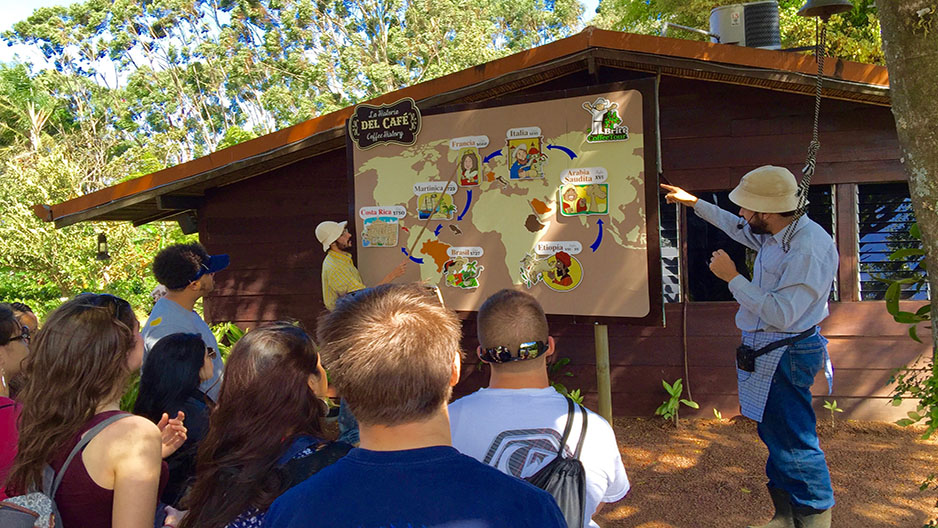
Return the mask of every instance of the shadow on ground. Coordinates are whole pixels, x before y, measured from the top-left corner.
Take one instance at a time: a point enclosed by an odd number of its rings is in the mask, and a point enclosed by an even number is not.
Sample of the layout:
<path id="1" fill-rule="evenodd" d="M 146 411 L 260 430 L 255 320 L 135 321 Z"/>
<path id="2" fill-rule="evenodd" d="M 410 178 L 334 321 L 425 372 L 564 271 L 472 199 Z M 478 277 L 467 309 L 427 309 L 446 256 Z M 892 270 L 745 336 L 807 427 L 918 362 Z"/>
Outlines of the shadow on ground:
<path id="1" fill-rule="evenodd" d="M 596 520 L 605 528 L 731 528 L 765 523 L 773 513 L 765 486 L 764 465 L 767 454 L 756 433 L 755 423 L 740 416 L 731 420 L 685 420 L 680 430 L 664 425 L 662 420 L 634 418 L 615 419 L 614 427 L 632 489 L 623 501 L 607 507 Z M 931 472 L 938 472 L 938 441 L 919 439 L 922 429 L 902 428 L 888 423 L 841 421 L 834 427 L 824 423 L 819 430 L 821 445 L 827 454 L 837 503 L 833 512 L 833 526 L 870 528 L 889 527 L 918 528 L 937 515 L 935 490 L 919 491 L 919 485 Z"/>

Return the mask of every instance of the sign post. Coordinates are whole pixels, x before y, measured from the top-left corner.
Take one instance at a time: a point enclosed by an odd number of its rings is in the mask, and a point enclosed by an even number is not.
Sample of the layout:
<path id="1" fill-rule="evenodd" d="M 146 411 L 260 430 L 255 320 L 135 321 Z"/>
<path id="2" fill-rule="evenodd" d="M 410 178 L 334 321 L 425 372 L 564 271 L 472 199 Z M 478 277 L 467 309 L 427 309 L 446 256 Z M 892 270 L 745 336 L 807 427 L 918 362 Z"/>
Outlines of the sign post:
<path id="1" fill-rule="evenodd" d="M 598 402 L 598 413 L 612 426 L 611 380 L 610 374 L 608 328 L 606 324 L 594 324 L 594 337 L 596 356 L 596 367 Z"/>

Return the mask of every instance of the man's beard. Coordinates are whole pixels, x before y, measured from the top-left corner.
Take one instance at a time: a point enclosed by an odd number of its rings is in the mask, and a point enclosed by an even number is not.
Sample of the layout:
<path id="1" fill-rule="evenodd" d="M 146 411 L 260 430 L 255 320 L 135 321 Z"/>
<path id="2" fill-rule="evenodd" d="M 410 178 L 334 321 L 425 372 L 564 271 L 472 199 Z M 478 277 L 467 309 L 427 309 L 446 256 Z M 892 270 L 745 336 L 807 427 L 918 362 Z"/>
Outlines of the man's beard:
<path id="1" fill-rule="evenodd" d="M 346 242 L 336 241 L 337 248 L 342 251 L 347 251 L 352 248 L 353 244 L 353 242 L 351 238 Z"/>
<path id="2" fill-rule="evenodd" d="M 759 235 L 770 235 L 772 234 L 768 227 L 766 223 L 763 219 L 758 219 L 753 216 L 748 222 L 752 233 Z"/>

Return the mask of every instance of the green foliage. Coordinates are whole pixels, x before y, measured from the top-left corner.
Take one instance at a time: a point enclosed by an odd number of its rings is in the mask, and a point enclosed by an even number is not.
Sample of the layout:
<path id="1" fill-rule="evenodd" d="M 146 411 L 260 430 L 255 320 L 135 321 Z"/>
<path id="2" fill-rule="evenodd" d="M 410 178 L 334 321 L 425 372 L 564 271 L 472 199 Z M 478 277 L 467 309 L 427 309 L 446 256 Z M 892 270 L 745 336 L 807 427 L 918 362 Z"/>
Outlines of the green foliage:
<path id="1" fill-rule="evenodd" d="M 715 418 L 718 420 L 722 421 L 723 419 L 722 414 L 718 409 L 714 408 L 713 409 L 713 413 Z"/>
<path id="2" fill-rule="evenodd" d="M 224 361 L 226 362 L 232 348 L 244 335 L 248 330 L 243 330 L 232 322 L 224 322 L 210 326 L 218 344 L 218 351 Z"/>
<path id="3" fill-rule="evenodd" d="M 682 378 L 678 378 L 672 385 L 662 379 L 662 384 L 669 396 L 655 411 L 655 415 L 661 416 L 666 420 L 671 420 L 676 427 L 680 426 L 679 417 L 679 408 L 681 404 L 697 410 L 700 406 L 695 402 L 691 400 L 681 398 L 683 391 L 683 385 Z"/>
<path id="4" fill-rule="evenodd" d="M 629 0 L 601 0 L 597 14 L 592 23 L 598 27 L 644 34 L 660 34 L 664 23 L 668 22 L 708 30 L 710 12 L 713 7 L 740 3 L 739 0 L 647 0 L 638 2 Z M 854 9 L 850 12 L 831 17 L 827 27 L 827 54 L 834 57 L 868 63 L 884 64 L 880 26 L 874 0 L 853 0 Z M 804 4 L 804 0 L 779 0 L 780 30 L 783 48 L 813 46 L 815 41 L 815 20 L 797 16 L 797 12 Z M 706 40 L 705 36 L 675 29 L 667 36 L 695 40 Z"/>
<path id="5" fill-rule="evenodd" d="M 563 368 L 570 364 L 571 358 L 563 357 L 559 358 L 548 366 L 548 376 L 551 381 L 551 386 L 561 394 L 572 399 L 576 403 L 582 404 L 584 398 L 579 388 L 571 391 L 561 382 L 556 379 L 560 377 L 574 377 L 573 373 Z"/>
<path id="6" fill-rule="evenodd" d="M 831 423 L 832 429 L 835 425 L 835 421 L 834 416 L 836 412 L 843 412 L 843 409 L 839 408 L 837 404 L 836 400 L 830 401 L 826 400 L 823 407 L 829 411 L 831 416 Z"/>

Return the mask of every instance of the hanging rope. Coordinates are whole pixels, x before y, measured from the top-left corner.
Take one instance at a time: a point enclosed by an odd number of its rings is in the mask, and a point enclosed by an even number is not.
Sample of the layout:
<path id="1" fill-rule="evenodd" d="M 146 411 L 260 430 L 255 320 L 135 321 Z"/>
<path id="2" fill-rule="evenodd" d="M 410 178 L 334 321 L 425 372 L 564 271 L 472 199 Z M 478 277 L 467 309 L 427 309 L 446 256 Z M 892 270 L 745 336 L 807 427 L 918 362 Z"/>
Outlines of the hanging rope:
<path id="1" fill-rule="evenodd" d="M 803 176 L 799 184 L 797 193 L 799 200 L 793 221 L 788 225 L 783 235 L 782 248 L 784 252 L 788 252 L 798 219 L 806 213 L 808 203 L 807 199 L 812 178 L 816 168 L 816 156 L 820 146 L 818 135 L 825 51 L 826 29 L 826 24 L 816 21 L 816 39 L 815 56 L 818 67 L 816 79 L 814 117 L 812 139 L 808 148 L 806 163 L 802 170 Z"/>

